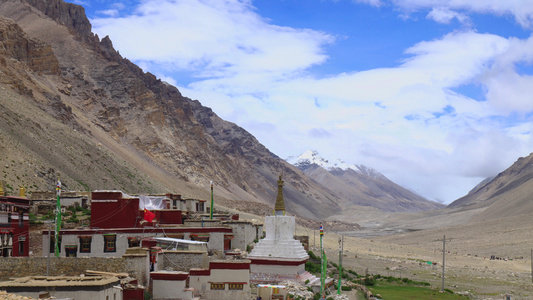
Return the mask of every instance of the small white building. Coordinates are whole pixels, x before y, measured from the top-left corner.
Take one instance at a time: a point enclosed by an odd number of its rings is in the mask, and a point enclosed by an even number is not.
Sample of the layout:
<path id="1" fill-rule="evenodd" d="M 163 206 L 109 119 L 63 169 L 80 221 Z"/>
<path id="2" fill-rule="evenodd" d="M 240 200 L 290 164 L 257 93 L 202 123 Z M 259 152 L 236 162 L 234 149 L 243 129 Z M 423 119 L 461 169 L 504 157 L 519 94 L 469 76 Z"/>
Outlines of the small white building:
<path id="1" fill-rule="evenodd" d="M 153 296 L 154 300 L 163 299 L 182 299 L 184 300 L 201 298 L 207 300 L 219 300 L 250 299 L 251 295 L 250 280 L 250 260 L 216 260 L 209 263 L 209 268 L 204 269 L 192 268 L 189 272 L 171 271 L 158 271 L 150 273 L 153 284 Z"/>
<path id="2" fill-rule="evenodd" d="M 178 240 L 198 241 L 198 243 L 188 243 L 187 247 L 204 249 L 204 243 L 208 250 L 213 250 L 223 254 L 225 247 L 226 235 L 232 235 L 232 229 L 228 227 L 197 228 L 178 226 L 167 227 L 163 226 L 156 227 L 132 228 L 112 228 L 98 229 L 94 228 L 86 229 L 64 229 L 60 230 L 59 247 L 60 257 L 122 257 L 128 248 L 137 247 L 141 246 L 141 240 L 148 238 L 155 238 L 174 237 Z M 55 237 L 54 233 L 44 229 L 42 236 L 43 257 L 54 253 L 55 241 Z M 179 244 L 185 247 L 184 241 Z"/>
<path id="3" fill-rule="evenodd" d="M 159 271 L 155 272 L 151 272 L 150 275 L 152 280 L 153 300 L 176 299 L 187 300 L 194 299 L 193 294 L 194 289 L 187 287 L 187 280 L 190 274 L 186 272 L 174 271 Z"/>
<path id="4" fill-rule="evenodd" d="M 250 260 L 216 260 L 209 263 L 209 269 L 191 269 L 189 272 L 189 283 L 190 287 L 195 289 L 195 295 L 208 300 L 215 300 L 250 299 L 251 295 L 250 280 Z"/>
<path id="5" fill-rule="evenodd" d="M 61 299 L 92 300 L 100 299 L 117 300 L 122 300 L 123 296 L 119 278 L 115 277 L 69 277 L 35 276 L 18 278 L 11 281 L 0 282 L 0 290 L 5 290 L 9 293 L 39 299 L 41 295 L 46 294 L 50 297 Z"/>

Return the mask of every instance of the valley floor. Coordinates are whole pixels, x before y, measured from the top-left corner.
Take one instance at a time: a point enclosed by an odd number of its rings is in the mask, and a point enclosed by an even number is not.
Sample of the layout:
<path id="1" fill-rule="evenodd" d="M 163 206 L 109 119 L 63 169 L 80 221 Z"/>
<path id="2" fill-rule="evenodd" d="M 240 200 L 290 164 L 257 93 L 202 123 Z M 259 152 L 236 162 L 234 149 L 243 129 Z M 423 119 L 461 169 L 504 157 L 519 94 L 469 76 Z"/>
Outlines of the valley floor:
<path id="1" fill-rule="evenodd" d="M 360 274 L 379 274 L 383 276 L 406 277 L 412 280 L 429 282 L 435 289 L 442 289 L 442 238 L 446 234 L 445 288 L 455 291 L 471 293 L 474 299 L 502 299 L 506 293 L 512 294 L 512 299 L 533 299 L 533 286 L 531 270 L 531 256 L 533 244 L 533 222 L 527 215 L 520 218 L 497 220 L 438 229 L 425 230 L 366 239 L 345 236 L 343 266 Z M 328 258 L 333 262 L 338 262 L 338 242 L 340 234 L 326 232 L 324 241 Z M 309 234 L 311 247 L 313 249 L 313 230 L 298 228 L 298 235 Z M 313 251 L 319 253 L 318 239 Z M 492 255 L 501 259 L 491 261 Z"/>

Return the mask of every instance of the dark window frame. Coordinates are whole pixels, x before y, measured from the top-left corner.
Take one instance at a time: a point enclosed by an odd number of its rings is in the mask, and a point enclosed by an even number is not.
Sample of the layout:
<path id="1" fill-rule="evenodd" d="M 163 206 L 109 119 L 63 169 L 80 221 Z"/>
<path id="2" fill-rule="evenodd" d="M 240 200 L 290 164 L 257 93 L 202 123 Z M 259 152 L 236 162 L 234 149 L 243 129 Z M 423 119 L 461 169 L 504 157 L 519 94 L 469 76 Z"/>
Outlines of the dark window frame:
<path id="1" fill-rule="evenodd" d="M 79 252 L 82 253 L 91 253 L 92 236 L 83 236 L 83 237 L 79 237 L 80 248 Z"/>
<path id="2" fill-rule="evenodd" d="M 243 290 L 244 288 L 244 284 L 240 283 L 228 283 L 228 290 Z"/>
<path id="3" fill-rule="evenodd" d="M 211 290 L 225 290 L 225 283 L 211 283 Z"/>
<path id="4" fill-rule="evenodd" d="M 50 241 L 49 239 L 50 245 L 49 246 L 50 253 L 55 253 L 55 234 L 51 234 L 53 235 L 50 235 Z M 58 243 L 59 253 L 61 253 L 62 236 L 60 234 L 59 237 Z"/>
<path id="5" fill-rule="evenodd" d="M 105 235 L 103 236 L 104 242 L 104 253 L 112 253 L 117 252 L 116 234 L 113 234 L 109 235 Z"/>

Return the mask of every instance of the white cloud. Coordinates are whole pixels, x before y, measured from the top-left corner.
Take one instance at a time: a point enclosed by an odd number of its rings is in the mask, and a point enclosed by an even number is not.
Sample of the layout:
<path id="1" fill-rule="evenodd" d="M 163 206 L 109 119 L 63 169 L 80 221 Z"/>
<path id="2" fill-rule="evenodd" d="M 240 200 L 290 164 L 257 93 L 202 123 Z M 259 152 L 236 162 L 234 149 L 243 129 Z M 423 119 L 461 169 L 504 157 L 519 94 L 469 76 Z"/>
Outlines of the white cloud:
<path id="1" fill-rule="evenodd" d="M 428 19 L 432 19 L 438 23 L 449 24 L 453 19 L 457 19 L 457 21 L 466 25 L 470 24 L 470 19 L 467 15 L 463 14 L 450 10 L 446 8 L 434 8 L 428 13 L 427 17 Z"/>
<path id="2" fill-rule="evenodd" d="M 350 163 L 362 163 L 377 169 L 394 181 L 412 188 L 430 198 L 450 201 L 463 195 L 484 177 L 501 171 L 531 146 L 531 123 L 510 121 L 510 114 L 526 114 L 533 111 L 533 102 L 527 99 L 533 92 L 533 78 L 517 71 L 516 64 L 533 62 L 533 38 L 523 40 L 465 30 L 453 32 L 429 41 L 420 41 L 404 51 L 410 57 L 395 67 L 337 74 L 326 77 L 314 77 L 304 72 L 311 67 L 325 62 L 328 57 L 323 46 L 336 41 L 332 35 L 320 31 L 277 26 L 259 15 L 249 1 L 227 0 L 183 1 L 165 1 L 146 0 L 139 5 L 131 17 L 93 19 L 94 30 L 101 36 L 110 35 L 116 48 L 125 56 L 172 84 L 178 83 L 165 73 L 173 71 L 192 72 L 198 80 L 179 88 L 183 95 L 199 100 L 223 118 L 243 126 L 281 158 L 315 148 L 326 157 L 341 158 Z M 427 17 L 444 23 L 456 19 L 463 23 L 469 21 L 463 11 L 490 11 L 509 15 L 518 3 L 498 5 L 492 1 L 479 2 L 410 0 L 393 2 L 398 6 L 412 10 L 437 6 Z M 485 93 L 483 99 L 472 99 L 453 90 L 464 85 L 478 85 Z M 371 5 L 382 5 L 380 1 L 365 1 Z"/>
<path id="3" fill-rule="evenodd" d="M 142 2 L 136 10 L 135 15 L 128 18 L 112 19 L 94 19 L 93 24 L 95 32 L 109 35 L 124 55 L 133 60 L 146 60 L 180 69 L 187 69 L 202 77 L 227 77 L 245 72 L 252 73 L 259 69 L 264 74 L 270 72 L 276 75 L 290 73 L 306 68 L 310 65 L 322 63 L 327 57 L 320 46 L 334 41 L 332 36 L 312 30 L 291 28 L 273 25 L 256 13 L 248 1 L 231 0 L 225 1 L 172 1 L 166 0 L 156 1 L 152 0 Z M 139 43 L 134 37 L 142 37 L 143 43 Z"/>
<path id="4" fill-rule="evenodd" d="M 477 13 L 486 13 L 498 15 L 512 15 L 520 25 L 527 28 L 531 28 L 533 24 L 533 3 L 529 0 L 467 0 L 390 0 L 394 5 L 408 12 L 412 12 L 424 9 L 432 9 L 437 8 L 457 11 L 458 10 Z"/>
<path id="5" fill-rule="evenodd" d="M 100 14 L 111 17 L 117 17 L 119 15 L 119 11 L 116 9 L 108 9 L 110 10 L 105 10 L 97 11 L 98 14 Z"/>
<path id="6" fill-rule="evenodd" d="M 367 4 L 377 7 L 383 6 L 382 5 L 385 3 L 381 0 L 352 0 L 356 3 L 360 3 Z"/>

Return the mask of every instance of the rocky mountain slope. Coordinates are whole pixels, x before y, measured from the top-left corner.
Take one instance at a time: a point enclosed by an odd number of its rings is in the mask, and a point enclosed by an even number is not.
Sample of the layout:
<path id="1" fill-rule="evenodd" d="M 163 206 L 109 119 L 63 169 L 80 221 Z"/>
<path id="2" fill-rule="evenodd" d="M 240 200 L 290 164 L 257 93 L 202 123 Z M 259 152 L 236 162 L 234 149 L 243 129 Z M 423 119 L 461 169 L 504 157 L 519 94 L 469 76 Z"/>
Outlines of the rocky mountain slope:
<path id="1" fill-rule="evenodd" d="M 214 180 L 216 196 L 223 204 L 253 202 L 271 206 L 275 198 L 277 177 L 283 173 L 285 201 L 289 212 L 310 219 L 334 219 L 351 208 L 362 205 L 388 211 L 405 211 L 437 208 L 437 204 L 427 201 L 395 185 L 382 175 L 370 169 L 324 171 L 314 168 L 302 171 L 273 154 L 244 129 L 220 118 L 209 108 L 196 101 L 183 96 L 178 89 L 143 71 L 116 51 L 109 37 L 101 38 L 91 32 L 91 24 L 85 15 L 83 7 L 58 0 L 0 0 L 0 95 L 2 99 L 0 117 L 0 161 L 3 171 L 1 180 L 7 181 L 9 192 L 15 192 L 21 184 L 30 190 L 50 190 L 59 174 L 66 189 L 121 189 L 129 193 L 180 193 L 188 197 L 209 198 L 209 181 Z"/>
<path id="2" fill-rule="evenodd" d="M 385 212 L 398 212 L 428 210 L 443 208 L 444 205 L 429 201 L 418 195 L 398 185 L 391 181 L 382 174 L 371 168 L 361 165 L 350 165 L 340 161 L 331 162 L 323 158 L 315 151 L 308 150 L 299 156 L 287 160 L 299 168 L 307 175 L 322 185 L 328 188 L 331 193 L 342 199 L 339 203 L 344 208 L 348 208 L 354 205 L 362 206 L 373 207 Z"/>
<path id="3" fill-rule="evenodd" d="M 513 165 L 490 180 L 484 181 L 467 195 L 455 201 L 449 205 L 450 208 L 465 209 L 482 209 L 482 212 L 475 217 L 472 221 L 481 220 L 488 220 L 498 218 L 514 217 L 520 214 L 533 213 L 533 202 L 531 199 L 533 188 L 533 153 L 528 156 L 518 159 Z"/>
<path id="4" fill-rule="evenodd" d="M 274 203 L 277 175 L 284 174 L 286 203 L 290 212 L 308 218 L 325 218 L 340 212 L 336 197 L 268 150 L 246 131 L 236 125 L 221 119 L 210 109 L 181 95 L 178 89 L 163 82 L 150 73 L 146 73 L 116 52 L 108 36 L 101 39 L 91 32 L 91 27 L 82 7 L 57 0 L 1 0 L 0 5 L 2 50 L 0 64 L 2 101 L 1 126 L 3 177 L 14 191 L 18 185 L 24 185 L 30 189 L 50 189 L 59 173 L 67 189 L 123 189 L 130 193 L 149 192 L 153 193 L 173 192 L 196 197 L 208 197 L 210 179 L 215 182 L 217 196 L 221 198 Z"/>

